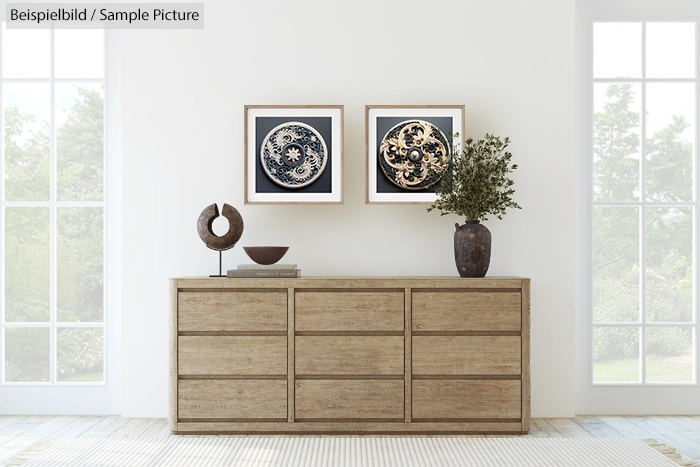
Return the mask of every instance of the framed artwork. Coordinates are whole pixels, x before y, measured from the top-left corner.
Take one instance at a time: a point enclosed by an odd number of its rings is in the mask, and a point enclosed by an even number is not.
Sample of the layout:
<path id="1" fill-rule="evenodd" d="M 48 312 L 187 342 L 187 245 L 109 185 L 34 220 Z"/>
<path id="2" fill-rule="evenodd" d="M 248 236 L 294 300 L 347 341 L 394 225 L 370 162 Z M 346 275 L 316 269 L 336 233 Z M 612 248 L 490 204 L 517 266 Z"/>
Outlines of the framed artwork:
<path id="1" fill-rule="evenodd" d="M 343 204 L 343 106 L 268 106 L 246 105 L 244 109 L 244 204 Z"/>
<path id="2" fill-rule="evenodd" d="M 429 168 L 445 164 L 453 145 L 461 149 L 464 133 L 465 105 L 445 106 L 365 106 L 366 132 L 366 204 L 387 204 L 396 203 L 419 204 L 432 204 L 436 199 L 434 186 L 440 178 L 433 175 Z M 460 135 L 453 142 L 453 135 Z"/>

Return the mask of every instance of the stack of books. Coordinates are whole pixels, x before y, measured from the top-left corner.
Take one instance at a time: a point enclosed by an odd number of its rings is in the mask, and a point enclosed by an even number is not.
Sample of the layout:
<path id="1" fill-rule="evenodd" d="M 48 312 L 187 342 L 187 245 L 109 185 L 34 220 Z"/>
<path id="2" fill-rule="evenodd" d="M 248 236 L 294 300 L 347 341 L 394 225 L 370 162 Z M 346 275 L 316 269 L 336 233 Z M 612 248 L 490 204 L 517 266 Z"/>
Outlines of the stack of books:
<path id="1" fill-rule="evenodd" d="M 296 278 L 301 277 L 301 271 L 296 264 L 274 264 L 270 265 L 250 264 L 241 264 L 235 269 L 227 271 L 227 277 L 232 278 Z"/>

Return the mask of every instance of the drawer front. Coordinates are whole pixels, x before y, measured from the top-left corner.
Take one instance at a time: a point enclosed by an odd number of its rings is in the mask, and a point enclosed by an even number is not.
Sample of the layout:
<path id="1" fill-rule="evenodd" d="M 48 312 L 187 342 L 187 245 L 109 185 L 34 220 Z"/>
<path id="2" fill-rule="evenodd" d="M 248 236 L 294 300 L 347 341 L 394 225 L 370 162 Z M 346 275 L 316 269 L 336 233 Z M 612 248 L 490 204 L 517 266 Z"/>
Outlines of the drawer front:
<path id="1" fill-rule="evenodd" d="M 404 331 L 404 294 L 400 292 L 297 292 L 295 296 L 295 326 L 297 331 Z"/>
<path id="2" fill-rule="evenodd" d="M 519 375 L 521 371 L 521 338 L 517 336 L 413 336 L 412 370 L 414 375 Z"/>
<path id="3" fill-rule="evenodd" d="M 287 422 L 287 381 L 241 380 L 179 380 L 178 385 L 178 419 L 274 419 Z"/>
<path id="4" fill-rule="evenodd" d="M 279 336 L 179 336 L 178 340 L 178 375 L 287 375 L 287 337 Z"/>
<path id="5" fill-rule="evenodd" d="M 296 336 L 295 341 L 295 374 L 303 375 L 404 375 L 404 338 L 399 336 Z"/>
<path id="6" fill-rule="evenodd" d="M 451 292 L 438 291 L 434 292 L 413 292 L 412 297 L 412 331 L 521 331 L 521 292 L 480 292 L 458 291 Z"/>
<path id="7" fill-rule="evenodd" d="M 414 380 L 412 384 L 412 414 L 414 419 L 483 419 L 494 418 L 521 419 L 521 380 Z"/>
<path id="8" fill-rule="evenodd" d="M 295 420 L 300 421 L 308 419 L 390 419 L 403 421 L 404 413 L 404 382 L 400 380 L 296 380 L 295 385 Z"/>
<path id="9" fill-rule="evenodd" d="M 287 331 L 287 292 L 260 292 L 179 292 L 178 297 L 178 331 Z"/>

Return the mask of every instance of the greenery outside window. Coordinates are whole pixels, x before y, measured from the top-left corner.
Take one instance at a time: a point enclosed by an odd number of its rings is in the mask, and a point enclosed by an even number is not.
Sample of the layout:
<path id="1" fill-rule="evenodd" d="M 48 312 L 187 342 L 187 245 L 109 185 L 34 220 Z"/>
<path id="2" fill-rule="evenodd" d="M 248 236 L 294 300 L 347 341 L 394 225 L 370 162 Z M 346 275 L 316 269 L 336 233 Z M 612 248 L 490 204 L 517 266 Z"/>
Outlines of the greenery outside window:
<path id="1" fill-rule="evenodd" d="M 592 379 L 593 384 L 651 385 L 656 384 L 696 384 L 696 254 L 697 245 L 696 218 L 697 213 L 696 148 L 696 24 L 692 22 L 593 22 L 592 141 Z"/>
<path id="2" fill-rule="evenodd" d="M 0 205 L 1 258 L 0 277 L 0 354 L 1 384 L 105 384 L 105 140 L 104 135 L 105 43 L 103 30 L 37 30 L 7 29 L 3 23 L 0 35 L 2 45 L 0 65 L 0 101 L 3 141 L 1 152 Z"/>

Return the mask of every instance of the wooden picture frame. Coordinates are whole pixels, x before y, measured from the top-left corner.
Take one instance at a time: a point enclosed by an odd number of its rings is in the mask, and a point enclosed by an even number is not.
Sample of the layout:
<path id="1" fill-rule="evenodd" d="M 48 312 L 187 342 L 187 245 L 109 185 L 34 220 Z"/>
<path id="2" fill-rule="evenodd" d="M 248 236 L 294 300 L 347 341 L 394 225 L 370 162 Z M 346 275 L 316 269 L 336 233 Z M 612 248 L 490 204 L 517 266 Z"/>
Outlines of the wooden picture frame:
<path id="1" fill-rule="evenodd" d="M 244 105 L 244 204 L 343 204 L 343 149 L 344 105 Z"/>
<path id="2" fill-rule="evenodd" d="M 389 178 L 380 166 L 379 159 L 379 149 L 382 139 L 389 136 L 389 132 L 411 120 L 426 122 L 438 129 L 451 148 L 453 142 L 448 140 L 455 135 L 460 134 L 454 143 L 459 151 L 464 141 L 465 125 L 465 105 L 365 105 L 365 113 L 366 193 L 365 204 L 431 204 L 436 200 L 436 196 L 429 186 L 425 188 L 404 188 Z"/>

